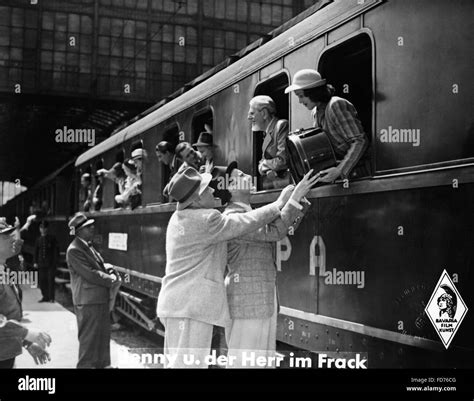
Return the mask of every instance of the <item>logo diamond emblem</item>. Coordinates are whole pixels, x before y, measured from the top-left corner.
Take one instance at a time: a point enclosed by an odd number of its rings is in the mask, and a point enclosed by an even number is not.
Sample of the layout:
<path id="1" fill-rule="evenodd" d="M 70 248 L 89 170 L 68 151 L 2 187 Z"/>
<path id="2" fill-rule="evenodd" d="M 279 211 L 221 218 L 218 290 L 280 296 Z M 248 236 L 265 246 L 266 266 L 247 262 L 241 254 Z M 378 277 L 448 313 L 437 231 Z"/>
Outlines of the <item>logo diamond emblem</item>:
<path id="1" fill-rule="evenodd" d="M 446 270 L 444 270 L 425 309 L 425 313 L 428 315 L 434 327 L 442 341 L 446 349 L 448 348 L 466 314 L 468 309 L 461 296 Z"/>

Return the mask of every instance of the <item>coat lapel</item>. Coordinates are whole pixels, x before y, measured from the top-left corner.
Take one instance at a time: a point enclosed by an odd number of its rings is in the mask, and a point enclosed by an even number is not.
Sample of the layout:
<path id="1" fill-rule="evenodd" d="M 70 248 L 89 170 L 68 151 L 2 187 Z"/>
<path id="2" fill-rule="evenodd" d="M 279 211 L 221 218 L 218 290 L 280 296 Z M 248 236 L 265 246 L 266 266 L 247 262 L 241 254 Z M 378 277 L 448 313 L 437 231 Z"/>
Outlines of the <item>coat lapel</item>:
<path id="1" fill-rule="evenodd" d="M 267 148 L 270 144 L 272 140 L 273 134 L 273 132 L 275 128 L 275 126 L 278 120 L 274 117 L 267 128 L 266 133 L 262 146 L 262 153 L 266 153 L 265 152 Z"/>
<path id="2" fill-rule="evenodd" d="M 84 250 L 85 253 L 91 257 L 94 262 L 98 265 L 100 270 L 105 270 L 104 266 L 104 262 L 102 258 L 98 252 L 97 253 L 98 256 L 95 255 L 91 248 L 84 243 L 84 242 L 79 239 L 75 238 L 76 244 L 76 246 Z"/>

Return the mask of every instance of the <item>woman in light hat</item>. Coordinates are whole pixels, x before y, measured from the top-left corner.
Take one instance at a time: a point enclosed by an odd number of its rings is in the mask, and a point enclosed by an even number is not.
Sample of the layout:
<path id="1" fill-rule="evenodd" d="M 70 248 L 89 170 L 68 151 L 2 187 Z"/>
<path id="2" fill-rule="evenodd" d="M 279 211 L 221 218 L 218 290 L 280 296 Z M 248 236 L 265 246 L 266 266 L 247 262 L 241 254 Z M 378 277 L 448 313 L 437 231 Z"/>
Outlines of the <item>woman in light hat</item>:
<path id="1" fill-rule="evenodd" d="M 290 86 L 286 88 L 285 93 L 294 91 L 301 104 L 311 111 L 315 127 L 320 127 L 327 133 L 339 161 L 338 165 L 327 169 L 320 172 L 321 182 L 334 182 L 338 177 L 342 179 L 369 174 L 368 169 L 359 169 L 352 171 L 367 149 L 369 142 L 368 138 L 357 115 L 355 107 L 347 100 L 333 95 L 335 91 L 334 87 L 326 83 L 326 80 L 322 78 L 318 71 L 311 69 L 303 69 L 296 73 Z"/>

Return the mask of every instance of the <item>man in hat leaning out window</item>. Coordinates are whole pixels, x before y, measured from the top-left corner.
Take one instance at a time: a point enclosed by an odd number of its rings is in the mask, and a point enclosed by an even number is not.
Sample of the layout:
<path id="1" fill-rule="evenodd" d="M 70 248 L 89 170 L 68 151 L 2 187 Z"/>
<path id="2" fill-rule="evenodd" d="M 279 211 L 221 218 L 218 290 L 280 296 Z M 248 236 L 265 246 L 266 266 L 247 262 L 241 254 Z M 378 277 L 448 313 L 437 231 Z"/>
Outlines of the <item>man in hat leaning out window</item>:
<path id="1" fill-rule="evenodd" d="M 69 226 L 76 236 L 67 249 L 66 258 L 70 272 L 73 303 L 78 326 L 79 350 L 79 359 L 76 368 L 104 368 L 110 366 L 110 327 L 109 306 L 110 294 L 116 290 L 116 286 L 120 286 L 120 279 L 118 274 L 111 271 L 112 265 L 105 263 L 102 257 L 92 244 L 94 233 L 94 219 L 88 219 L 83 213 L 78 213 L 69 221 Z"/>

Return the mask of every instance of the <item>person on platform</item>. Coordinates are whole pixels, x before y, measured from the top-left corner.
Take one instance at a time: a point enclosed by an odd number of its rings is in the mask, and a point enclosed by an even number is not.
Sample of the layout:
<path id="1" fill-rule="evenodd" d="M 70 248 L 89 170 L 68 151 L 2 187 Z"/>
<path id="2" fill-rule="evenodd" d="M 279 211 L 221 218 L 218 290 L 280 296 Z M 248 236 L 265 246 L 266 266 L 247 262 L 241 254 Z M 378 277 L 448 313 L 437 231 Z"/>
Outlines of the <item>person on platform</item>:
<path id="1" fill-rule="evenodd" d="M 81 204 L 82 210 L 86 212 L 90 211 L 92 204 L 92 188 L 91 190 L 92 182 L 91 175 L 88 173 L 84 173 L 81 177 Z"/>
<path id="2" fill-rule="evenodd" d="M 289 129 L 288 121 L 284 119 L 279 119 L 276 115 L 276 107 L 275 103 L 271 97 L 264 95 L 260 95 L 251 99 L 249 105 L 248 118 L 251 123 L 252 131 L 263 131 L 265 135 L 262 146 L 262 158 L 259 162 L 258 167 L 259 174 L 264 177 L 263 186 L 269 188 L 281 188 L 289 183 L 289 177 L 287 163 L 286 139 L 288 135 Z"/>
<path id="3" fill-rule="evenodd" d="M 370 175 L 370 166 L 368 162 L 362 166 L 355 168 L 369 146 L 369 140 L 358 117 L 356 109 L 348 100 L 335 96 L 335 88 L 326 82 L 316 70 L 306 69 L 296 72 L 291 85 L 285 89 L 285 93 L 294 92 L 301 104 L 311 111 L 315 127 L 319 127 L 326 132 L 335 152 L 338 162 L 337 166 L 320 171 L 321 182 L 331 183 L 338 179 L 353 178 Z"/>
<path id="4" fill-rule="evenodd" d="M 243 362 L 242 351 L 254 352 L 257 357 L 262 356 L 268 361 L 273 361 L 268 357 L 274 357 L 276 346 L 277 312 L 276 277 L 276 242 L 283 239 L 288 233 L 290 226 L 294 233 L 308 207 L 309 202 L 305 201 L 305 208 L 301 203 L 302 199 L 310 189 L 314 180 L 310 180 L 311 171 L 298 183 L 281 212 L 281 216 L 262 228 L 229 241 L 228 246 L 227 274 L 225 280 L 231 321 L 226 330 L 226 336 L 228 348 L 228 368 L 259 367 L 258 365 L 250 366 Z M 226 171 L 230 176 L 228 188 L 231 198 L 223 214 L 227 216 L 251 211 L 250 198 L 252 189 L 252 177 L 235 168 Z M 270 363 L 266 367 L 276 367 Z"/>
<path id="5" fill-rule="evenodd" d="M 105 263 L 102 257 L 91 243 L 94 235 L 94 219 L 88 219 L 83 213 L 77 213 L 69 222 L 69 226 L 76 236 L 67 249 L 66 258 L 71 278 L 72 297 L 78 326 L 79 354 L 77 368 L 104 368 L 110 366 L 110 318 L 109 314 L 111 293 L 115 292 L 121 282 L 118 274 L 113 272 L 112 265 Z"/>
<path id="6" fill-rule="evenodd" d="M 147 152 L 142 148 L 138 148 L 134 150 L 133 150 L 131 154 L 131 158 L 136 166 L 137 172 L 138 177 L 142 180 L 143 166 L 143 164 L 147 157 Z"/>
<path id="7" fill-rule="evenodd" d="M 155 152 L 159 162 L 163 163 L 165 165 L 170 169 L 170 173 L 168 181 L 174 176 L 179 169 L 181 162 L 176 156 L 173 145 L 166 141 L 161 141 L 156 145 Z"/>
<path id="8" fill-rule="evenodd" d="M 215 202 L 212 189 L 208 186 L 213 176 L 206 173 L 201 175 L 193 168 L 187 167 L 175 175 L 168 185 L 168 193 L 178 201 L 176 210 L 171 217 L 167 227 L 166 240 L 166 270 L 157 304 L 157 315 L 165 326 L 165 352 L 170 362 L 166 367 L 176 368 L 195 367 L 208 367 L 203 364 L 191 366 L 186 363 L 186 356 L 191 354 L 198 360 L 203 361 L 210 351 L 213 329 L 213 325 L 225 327 L 229 324 L 230 318 L 224 282 L 224 272 L 227 262 L 227 241 L 256 230 L 280 216 L 280 211 L 290 196 L 293 188 L 289 186 L 281 194 L 277 201 L 247 213 L 238 213 L 226 216 L 214 208 Z"/>
<path id="9" fill-rule="evenodd" d="M 181 142 L 176 146 L 175 152 L 177 156 L 184 164 L 179 169 L 183 169 L 187 167 L 191 167 L 199 171 L 201 166 L 205 164 L 201 154 L 192 148 L 192 146 L 187 142 Z"/>
<path id="10" fill-rule="evenodd" d="M 40 232 L 40 236 L 36 239 L 34 254 L 34 267 L 39 271 L 39 284 L 42 295 L 42 299 L 38 302 L 55 302 L 55 280 L 56 270 L 59 258 L 59 248 L 56 238 L 48 232 L 49 223 L 46 221 L 42 221 L 39 226 Z"/>
<path id="11" fill-rule="evenodd" d="M 196 143 L 193 144 L 201 155 L 205 162 L 201 167 L 200 165 L 199 173 L 211 173 L 214 166 L 214 150 L 215 146 L 213 143 L 213 137 L 211 133 L 205 131 L 201 132 Z"/>
<path id="12" fill-rule="evenodd" d="M 36 364 L 43 364 L 51 360 L 46 348 L 51 342 L 51 338 L 47 332 L 27 328 L 19 322 L 22 318 L 22 307 L 17 284 L 4 284 L 5 280 L 0 280 L 0 369 L 9 369 L 14 367 L 16 357 L 22 353 L 22 347 L 25 347 L 33 358 Z M 7 224 L 2 217 L 0 220 L 0 277 L 4 274 L 6 260 L 19 253 L 24 240 L 16 238 L 14 232 L 16 228 Z"/>

